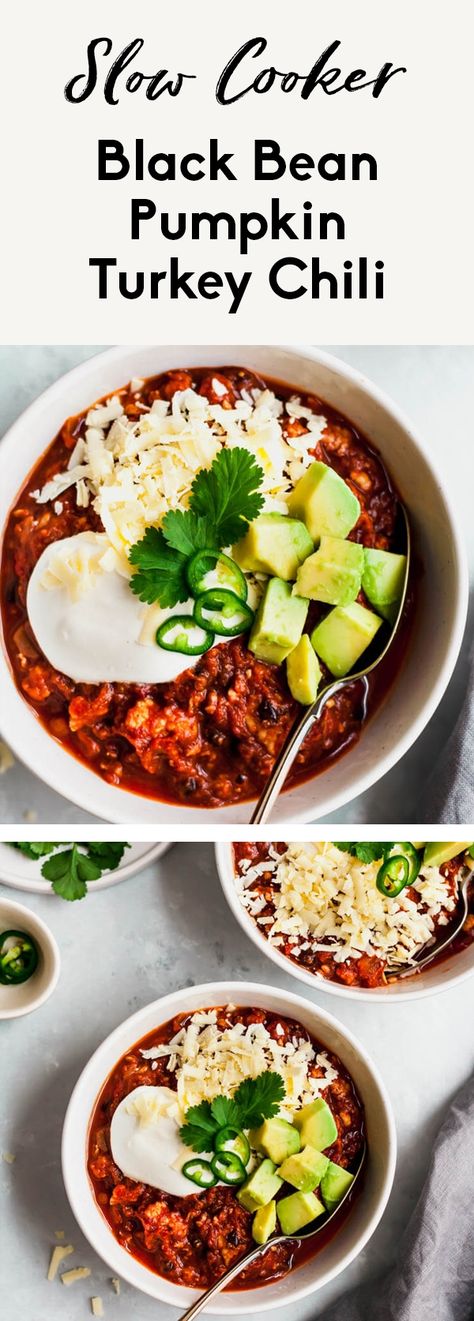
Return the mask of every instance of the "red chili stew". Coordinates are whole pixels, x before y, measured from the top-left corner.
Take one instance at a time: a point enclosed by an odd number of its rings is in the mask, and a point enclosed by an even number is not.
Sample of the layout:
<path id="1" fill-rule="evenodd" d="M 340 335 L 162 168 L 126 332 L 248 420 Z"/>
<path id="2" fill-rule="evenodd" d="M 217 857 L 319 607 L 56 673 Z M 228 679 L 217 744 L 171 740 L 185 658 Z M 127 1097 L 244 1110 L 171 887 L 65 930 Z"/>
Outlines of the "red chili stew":
<path id="1" fill-rule="evenodd" d="M 78 683 L 53 668 L 39 648 L 28 621 L 25 599 L 30 574 L 47 544 L 83 531 L 101 531 L 100 520 L 92 507 L 78 508 L 74 487 L 62 494 L 58 513 L 52 504 L 37 504 L 31 493 L 66 467 L 70 452 L 85 430 L 85 413 L 68 419 L 27 480 L 8 518 L 3 547 L 1 593 L 4 634 L 16 685 L 51 735 L 107 782 L 153 798 L 203 807 L 217 807 L 259 795 L 298 709 L 286 683 L 285 667 L 260 662 L 249 652 L 242 637 L 211 649 L 192 670 L 185 670 L 175 681 L 164 684 L 103 683 L 94 685 Z M 362 512 L 350 538 L 379 549 L 399 549 L 396 492 L 376 451 L 348 420 L 312 395 L 239 368 L 231 367 L 212 373 L 203 369 L 171 371 L 147 380 L 138 396 L 128 385 L 117 392 L 128 418 L 135 419 L 158 398 L 171 399 L 176 391 L 192 386 L 211 401 L 231 408 L 248 389 L 270 387 L 283 401 L 297 395 L 302 404 L 328 417 L 327 429 L 310 453 L 334 468 L 357 494 Z M 306 739 L 287 783 L 313 775 L 354 744 L 366 719 L 379 706 L 403 660 L 413 609 L 413 596 L 410 592 L 403 625 L 388 656 L 369 680 L 368 692 L 361 683 L 352 683 L 326 704 L 322 716 Z M 288 417 L 282 426 L 288 437 L 306 433 L 306 421 Z M 307 627 L 313 628 L 324 608 L 312 602 Z M 227 393 L 216 395 L 213 384 L 216 378 Z"/>
<path id="2" fill-rule="evenodd" d="M 309 971 L 326 979 L 354 987 L 374 988 L 386 985 L 384 960 L 369 954 L 362 954 L 360 958 L 337 962 L 330 953 L 315 949 L 316 939 L 282 936 L 277 951 L 293 962 Z M 273 917 L 275 910 L 275 898 L 278 888 L 274 869 L 270 868 L 267 872 L 263 871 L 256 880 L 251 882 L 248 888 L 265 899 L 265 905 L 259 912 L 259 918 Z M 269 844 L 265 842 L 238 842 L 233 844 L 236 872 L 243 860 L 250 860 L 252 866 L 269 860 Z M 460 952 L 474 940 L 474 884 L 470 890 L 469 913 L 462 930 L 439 960 L 433 960 L 433 965 Z M 450 895 L 455 893 L 457 876 L 463 864 L 462 858 L 457 857 L 440 867 L 441 874 L 448 879 Z M 456 922 L 456 913 L 441 910 L 435 923 L 435 931 L 439 927 L 439 938 L 444 940 L 449 934 L 449 926 Z M 283 855 L 288 847 L 286 843 L 278 842 L 271 845 L 272 849 Z M 420 895 L 408 888 L 406 892 L 416 902 L 420 903 Z M 259 925 L 260 934 L 265 938 L 268 933 L 268 927 Z M 420 975 L 414 969 L 413 976 Z"/>
<path id="3" fill-rule="evenodd" d="M 113 1161 L 110 1149 L 110 1123 L 117 1105 L 139 1085 L 176 1086 L 175 1075 L 168 1070 L 166 1058 L 159 1059 L 155 1069 L 139 1052 L 169 1041 L 189 1021 L 190 1015 L 180 1014 L 141 1040 L 118 1062 L 101 1092 L 92 1117 L 89 1138 L 88 1169 L 96 1200 L 120 1245 L 152 1271 L 179 1285 L 205 1290 L 254 1245 L 251 1231 L 252 1215 L 237 1202 L 235 1190 L 219 1185 L 182 1199 L 124 1177 Z M 337 1163 L 348 1168 L 356 1158 L 364 1139 L 363 1107 L 351 1079 L 338 1058 L 325 1050 L 329 1062 L 338 1070 L 338 1078 L 321 1093 L 328 1102 L 338 1127 L 338 1139 L 326 1153 Z M 231 1289 L 254 1287 L 275 1281 L 318 1251 L 328 1242 L 350 1212 L 353 1198 L 349 1196 L 339 1214 L 315 1237 L 295 1247 L 294 1243 L 277 1245 L 244 1270 Z M 299 1023 L 260 1009 L 224 1007 L 218 1011 L 217 1026 L 222 1030 L 236 1023 L 262 1023 L 280 1044 L 292 1038 L 309 1040 L 309 1035 Z M 309 1069 L 315 1077 L 322 1074 L 316 1063 Z M 315 1054 L 324 1049 L 312 1037 Z"/>

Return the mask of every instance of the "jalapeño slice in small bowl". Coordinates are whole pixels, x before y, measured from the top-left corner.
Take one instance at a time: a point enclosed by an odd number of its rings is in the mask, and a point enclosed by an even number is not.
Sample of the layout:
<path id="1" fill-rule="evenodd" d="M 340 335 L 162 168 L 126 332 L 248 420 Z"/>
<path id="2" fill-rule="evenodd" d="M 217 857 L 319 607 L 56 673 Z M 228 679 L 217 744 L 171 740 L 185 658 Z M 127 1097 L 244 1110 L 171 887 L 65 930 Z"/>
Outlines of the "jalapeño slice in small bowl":
<path id="1" fill-rule="evenodd" d="M 34 939 L 25 932 L 8 930 L 0 934 L 0 982 L 5 985 L 18 985 L 28 980 L 36 970 L 39 959 L 38 948 Z"/>
<path id="2" fill-rule="evenodd" d="M 238 565 L 231 558 L 219 551 L 208 548 L 195 552 L 186 567 L 186 575 L 189 587 L 193 596 L 198 597 L 208 590 L 215 588 L 222 588 L 232 591 L 243 601 L 247 601 L 247 582 L 245 576 Z"/>
<path id="3" fill-rule="evenodd" d="M 212 1158 L 211 1163 L 211 1167 L 217 1179 L 228 1185 L 235 1186 L 241 1184 L 246 1178 L 246 1170 L 242 1162 L 238 1156 L 230 1151 L 222 1151 L 215 1154 Z"/>
<path id="4" fill-rule="evenodd" d="M 195 602 L 194 611 L 194 619 L 203 629 L 210 628 L 216 634 L 221 636 L 234 637 L 250 628 L 254 619 L 254 613 L 248 604 L 231 591 L 223 588 L 213 588 L 201 594 Z"/>
<path id="5" fill-rule="evenodd" d="M 170 615 L 161 625 L 156 632 L 156 641 L 159 646 L 166 650 L 191 656 L 204 654 L 214 644 L 214 633 L 205 625 L 201 626 L 192 615 Z"/>

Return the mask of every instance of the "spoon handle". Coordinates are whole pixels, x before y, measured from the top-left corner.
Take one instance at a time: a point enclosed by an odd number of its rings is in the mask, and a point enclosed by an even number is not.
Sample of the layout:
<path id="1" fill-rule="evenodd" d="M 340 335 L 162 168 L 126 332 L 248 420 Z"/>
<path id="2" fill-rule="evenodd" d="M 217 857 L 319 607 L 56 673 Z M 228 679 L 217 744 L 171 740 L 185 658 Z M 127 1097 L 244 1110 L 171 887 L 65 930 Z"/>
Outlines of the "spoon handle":
<path id="1" fill-rule="evenodd" d="M 276 798 L 285 781 L 301 745 L 314 722 L 319 718 L 327 700 L 337 692 L 347 680 L 336 680 L 325 688 L 316 701 L 309 707 L 305 708 L 297 718 L 291 729 L 275 762 L 271 773 L 257 803 L 249 824 L 262 824 L 266 821 Z"/>
<path id="2" fill-rule="evenodd" d="M 200 1313 L 210 1300 L 238 1275 L 244 1267 L 254 1260 L 268 1248 L 280 1242 L 289 1240 L 284 1235 L 273 1236 L 265 1245 L 257 1245 L 236 1262 L 222 1277 L 203 1294 L 197 1300 L 181 1317 L 181 1321 L 190 1321 Z"/>

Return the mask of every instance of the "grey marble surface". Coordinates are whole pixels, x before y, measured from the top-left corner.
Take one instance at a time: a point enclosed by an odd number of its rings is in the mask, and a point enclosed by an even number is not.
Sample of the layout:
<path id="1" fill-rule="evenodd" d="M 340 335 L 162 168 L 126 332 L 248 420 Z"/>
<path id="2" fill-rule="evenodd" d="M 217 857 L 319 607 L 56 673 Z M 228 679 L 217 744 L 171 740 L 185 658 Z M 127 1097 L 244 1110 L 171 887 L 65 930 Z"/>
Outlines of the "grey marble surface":
<path id="1" fill-rule="evenodd" d="M 102 1296 L 107 1321 L 173 1321 L 179 1313 L 123 1285 L 120 1297 L 113 1295 L 109 1271 L 83 1238 L 68 1207 L 60 1172 L 60 1141 L 63 1116 L 72 1087 L 93 1050 L 114 1026 L 147 1002 L 184 985 L 232 977 L 270 983 L 304 994 L 341 1019 L 357 1036 L 376 1061 L 392 1098 L 399 1142 L 396 1182 L 386 1213 L 368 1247 L 346 1272 L 321 1292 L 275 1313 L 283 1321 L 302 1321 L 320 1315 L 326 1305 L 362 1279 L 370 1278 L 387 1269 L 422 1185 L 436 1133 L 450 1099 L 474 1067 L 472 1024 L 474 1008 L 474 977 L 464 985 L 423 1001 L 397 1006 L 358 1005 L 322 994 L 316 995 L 263 958 L 234 922 L 220 889 L 211 845 L 176 845 L 159 863 L 132 879 L 71 906 L 61 900 L 2 889 L 2 894 L 22 901 L 45 919 L 58 939 L 62 957 L 62 976 L 53 998 L 35 1014 L 2 1025 L 2 1089 L 0 1151 L 15 1154 L 14 1164 L 0 1162 L 2 1297 L 15 1305 L 3 1315 L 42 1321 L 87 1321 L 92 1294 Z M 59 1281 L 47 1283 L 45 1278 L 56 1229 L 63 1230 L 77 1251 L 66 1265 L 88 1265 L 92 1276 L 66 1290 Z"/>
<path id="2" fill-rule="evenodd" d="M 339 346 L 333 351 L 374 380 L 403 406 L 431 447 L 456 501 L 460 523 L 464 530 L 471 569 L 471 580 L 474 580 L 474 523 L 472 517 L 472 485 L 474 349 L 469 347 Z M 400 823 L 413 821 L 413 805 L 428 769 L 435 765 L 459 712 L 466 686 L 468 639 L 472 634 L 472 610 L 465 641 L 454 676 L 444 699 L 424 733 L 402 761 L 376 785 L 328 818 L 336 822 L 381 823 L 391 821 Z M 66 370 L 96 351 L 93 346 L 46 346 L 16 347 L 0 348 L 0 436 L 20 412 L 43 389 Z M 32 811 L 41 822 L 82 823 L 93 819 L 52 791 L 19 763 L 0 779 L 0 821 L 7 823 L 20 822 Z"/>

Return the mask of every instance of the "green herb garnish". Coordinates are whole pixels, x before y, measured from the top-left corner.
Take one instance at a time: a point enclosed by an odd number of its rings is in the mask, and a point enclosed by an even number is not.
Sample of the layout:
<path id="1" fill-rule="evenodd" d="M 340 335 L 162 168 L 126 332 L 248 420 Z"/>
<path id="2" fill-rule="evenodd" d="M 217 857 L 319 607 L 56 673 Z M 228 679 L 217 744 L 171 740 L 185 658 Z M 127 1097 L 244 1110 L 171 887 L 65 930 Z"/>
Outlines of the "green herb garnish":
<path id="1" fill-rule="evenodd" d="M 16 843 L 12 845 L 26 856 L 34 860 L 49 854 L 41 869 L 42 876 L 51 883 L 56 894 L 69 901 L 81 899 L 87 894 L 87 883 L 99 879 L 104 871 L 117 869 L 128 845 L 120 842 L 111 841 L 107 842 L 72 843 L 64 850 L 61 842 L 51 843 Z"/>
<path id="2" fill-rule="evenodd" d="M 199 551 L 205 549 L 219 550 L 240 539 L 263 506 L 263 497 L 259 490 L 263 480 L 263 472 L 247 449 L 239 447 L 229 450 L 222 449 L 209 469 L 201 469 L 192 484 L 188 510 L 169 510 L 160 528 L 149 527 L 143 538 L 132 547 L 129 554 L 130 563 L 138 570 L 132 575 L 130 585 L 134 593 L 150 605 L 159 600 L 160 606 L 170 608 L 189 599 L 189 590 L 185 570 L 189 559 Z"/>
<path id="3" fill-rule="evenodd" d="M 254 1079 L 248 1078 L 241 1083 L 232 1097 L 218 1096 L 211 1101 L 203 1101 L 200 1105 L 192 1107 L 186 1111 L 185 1122 L 180 1131 L 180 1136 L 184 1144 L 198 1153 L 210 1150 L 215 1136 L 219 1129 L 229 1126 L 240 1130 L 258 1127 L 264 1119 L 272 1117 L 278 1110 L 284 1098 L 285 1090 L 281 1075 L 273 1071 L 264 1071 Z"/>
<path id="4" fill-rule="evenodd" d="M 335 846 L 340 850 L 348 853 L 363 863 L 367 864 L 385 858 L 388 852 L 394 847 L 393 843 L 381 842 L 382 841 L 370 842 L 365 841 L 357 842 L 351 842 L 343 843 L 335 840 Z"/>

